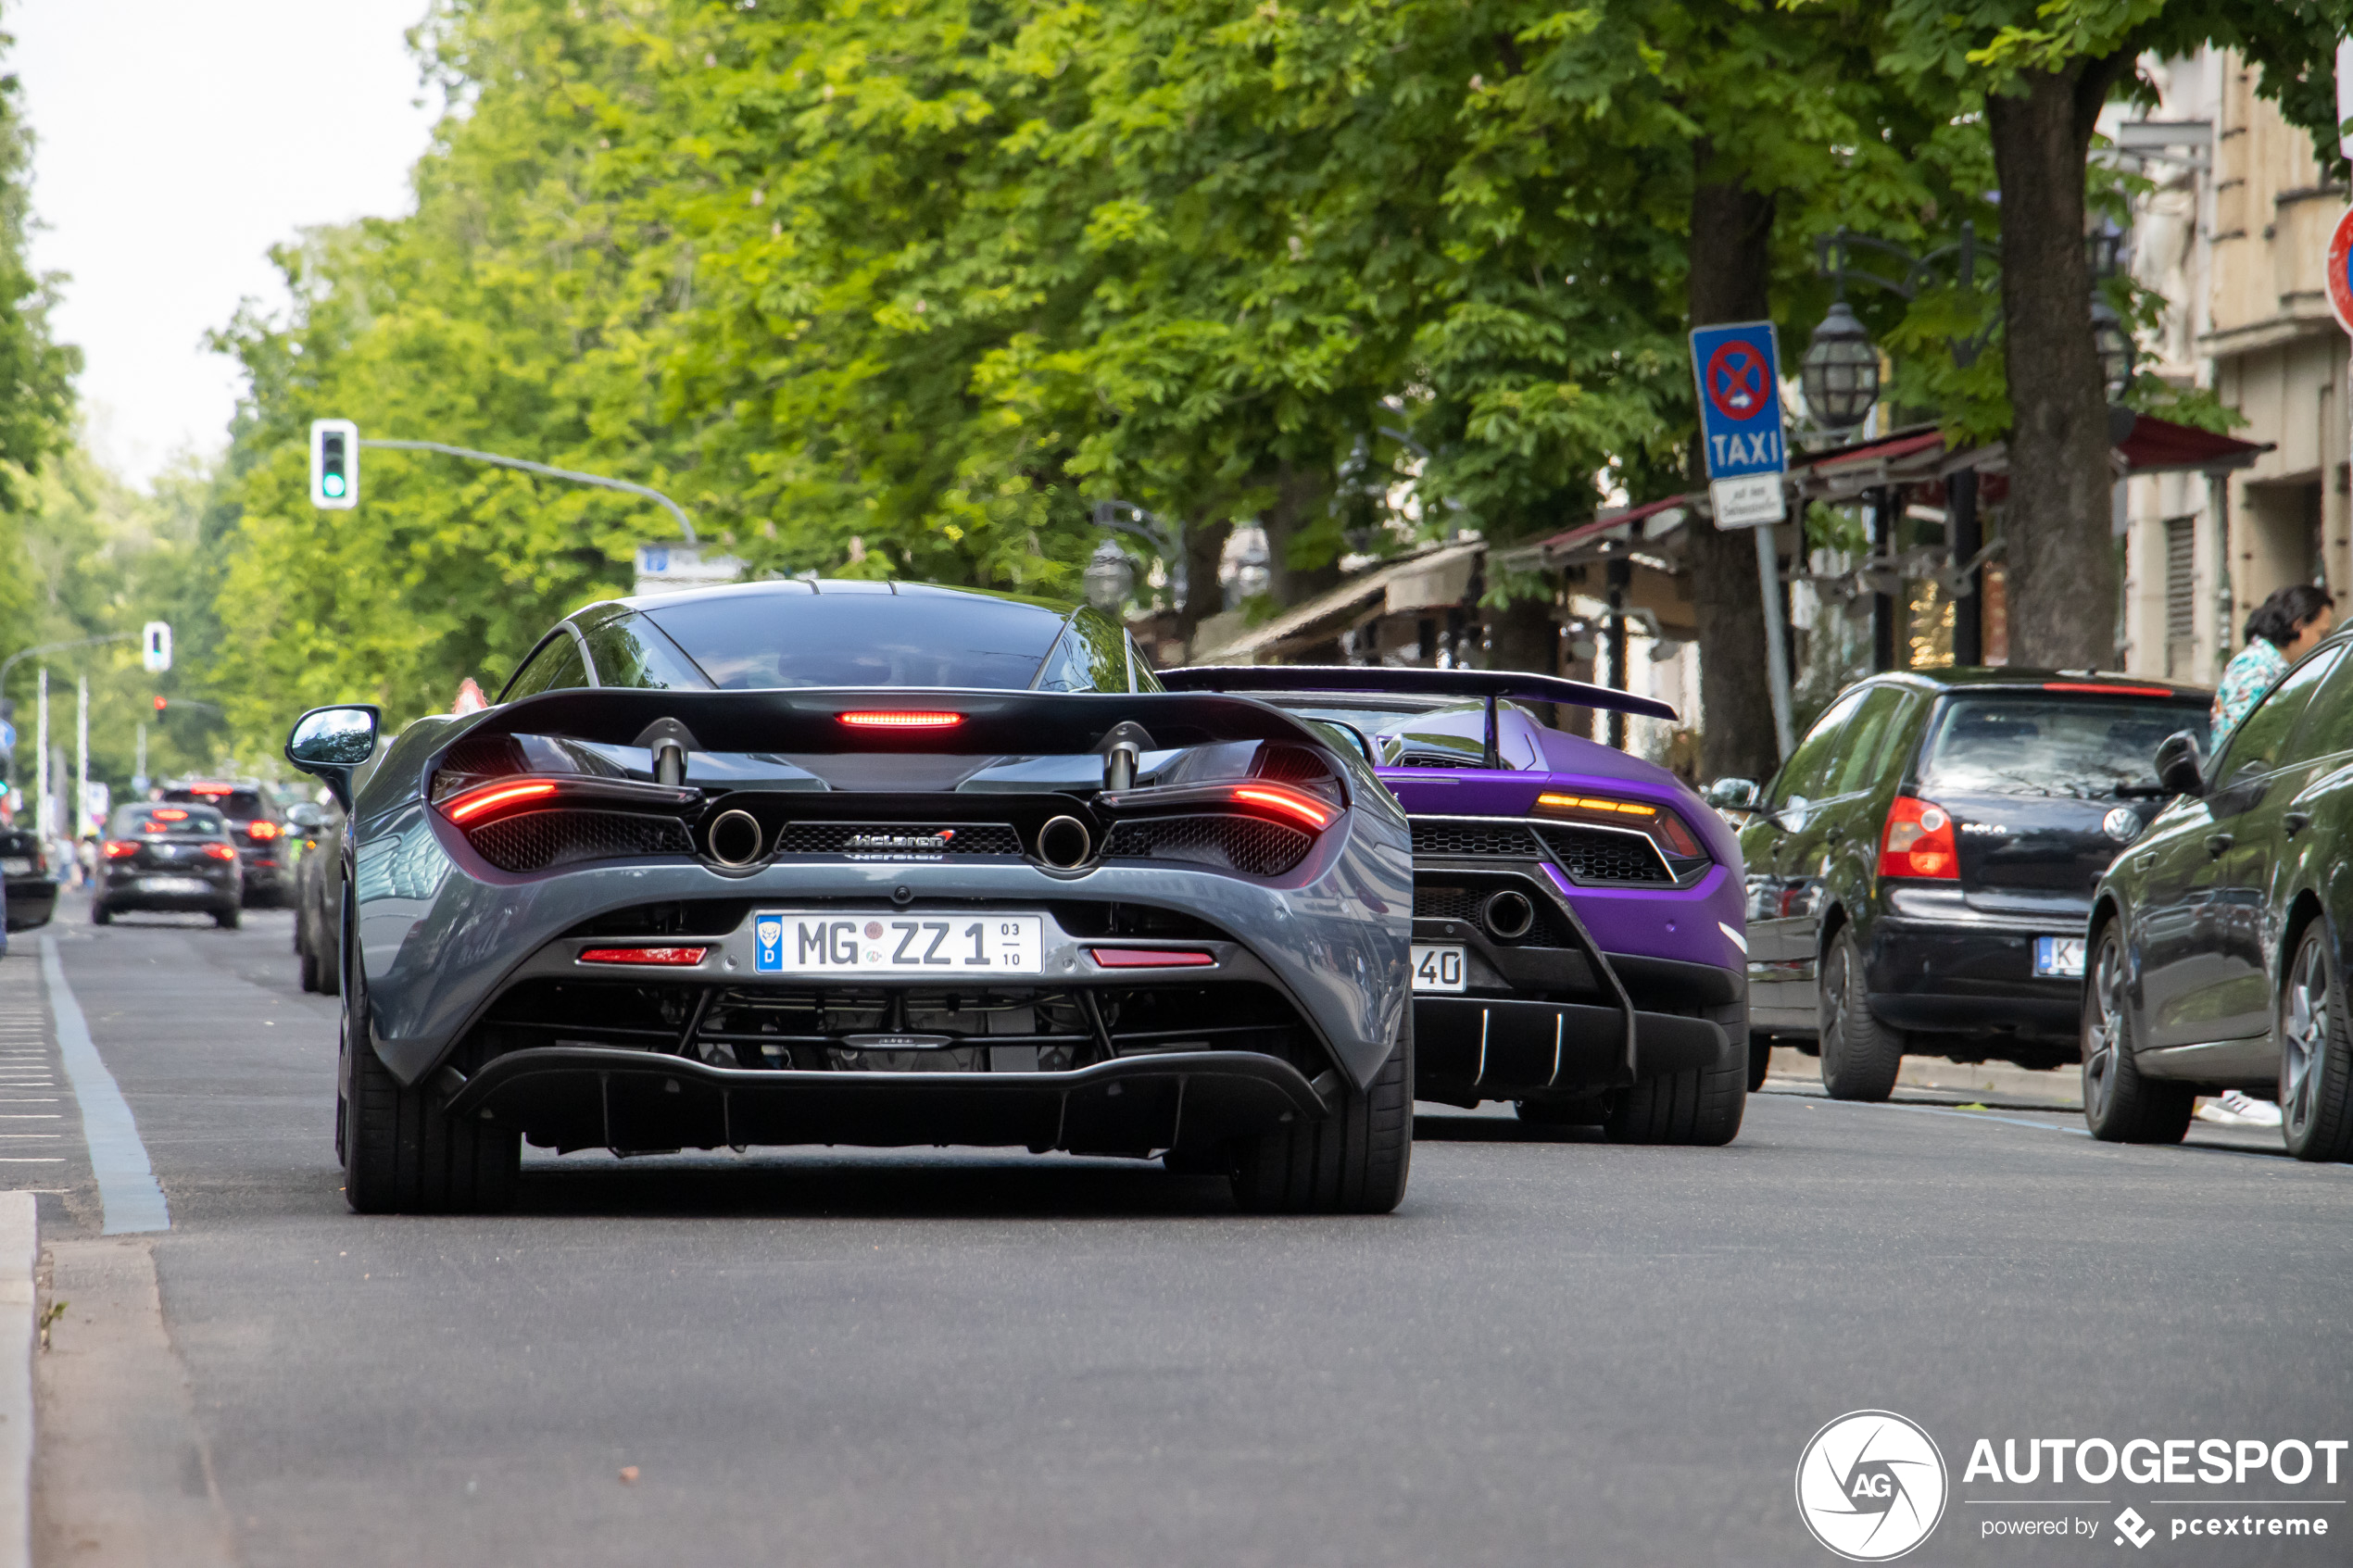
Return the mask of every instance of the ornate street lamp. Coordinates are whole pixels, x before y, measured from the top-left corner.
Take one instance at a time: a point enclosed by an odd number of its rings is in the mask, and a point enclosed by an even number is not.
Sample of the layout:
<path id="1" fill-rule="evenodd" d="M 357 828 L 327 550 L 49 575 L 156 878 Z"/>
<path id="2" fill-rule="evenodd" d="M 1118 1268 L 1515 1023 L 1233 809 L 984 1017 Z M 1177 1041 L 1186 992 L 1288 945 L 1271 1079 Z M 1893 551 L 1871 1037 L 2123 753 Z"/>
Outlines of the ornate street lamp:
<path id="1" fill-rule="evenodd" d="M 1831 430 L 1846 430 L 1862 423 L 1880 398 L 1881 376 L 1880 358 L 1864 327 L 1842 296 L 1836 300 L 1813 334 L 1801 366 L 1800 380 L 1806 403 L 1816 422 Z"/>
<path id="2" fill-rule="evenodd" d="M 2095 300 L 2091 312 L 2093 334 L 2107 395 L 2112 404 L 2121 399 L 2133 379 L 2137 355 L 2135 341 L 2124 327 L 2117 311 L 2104 298 Z"/>
<path id="3" fill-rule="evenodd" d="M 1116 615 L 1131 596 L 1135 578 L 1134 570 L 1126 551 L 1114 542 L 1105 540 L 1096 548 L 1083 574 L 1085 596 L 1090 605 L 1106 614 Z"/>

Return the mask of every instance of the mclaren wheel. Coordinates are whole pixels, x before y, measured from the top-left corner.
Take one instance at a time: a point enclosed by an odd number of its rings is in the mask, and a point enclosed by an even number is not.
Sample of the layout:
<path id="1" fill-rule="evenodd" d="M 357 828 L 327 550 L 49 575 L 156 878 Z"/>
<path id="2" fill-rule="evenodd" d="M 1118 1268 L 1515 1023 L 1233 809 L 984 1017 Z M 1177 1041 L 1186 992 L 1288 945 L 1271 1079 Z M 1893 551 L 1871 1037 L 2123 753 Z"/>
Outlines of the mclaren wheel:
<path id="1" fill-rule="evenodd" d="M 2132 1039 L 2121 923 L 2113 921 L 2102 928 L 2088 969 L 2082 1016 L 2082 1092 L 2087 1126 L 2095 1137 L 2110 1142 L 2179 1143 L 2185 1135 L 2196 1101 L 2192 1086 L 2146 1078 L 2140 1073 Z"/>
<path id="2" fill-rule="evenodd" d="M 1315 1123 L 1294 1122 L 1279 1130 L 1238 1142 L 1232 1181 L 1237 1205 L 1246 1211 L 1264 1213 L 1387 1213 L 1402 1202 L 1411 1161 L 1414 1010 L 1408 1002 L 1395 1048 L 1365 1092 L 1344 1085 L 1341 1106 L 1331 1115 Z"/>
<path id="3" fill-rule="evenodd" d="M 2345 993 L 2325 923 L 2316 919 L 2306 930 L 2290 966 L 2279 1007 L 2279 1035 L 2282 1050 L 2279 1096 L 2285 1148 L 2297 1159 L 2313 1161 L 2342 1161 L 2353 1158 L 2353 1019 L 2348 1019 Z"/>
<path id="4" fill-rule="evenodd" d="M 511 1205 L 518 1178 L 521 1134 L 480 1121 L 449 1117 L 429 1087 L 402 1085 L 373 1050 L 366 1024 L 363 996 L 344 1007 L 341 1047 L 347 1085 L 341 1102 L 345 1193 L 349 1208 L 359 1213 L 454 1213 L 497 1211 Z"/>

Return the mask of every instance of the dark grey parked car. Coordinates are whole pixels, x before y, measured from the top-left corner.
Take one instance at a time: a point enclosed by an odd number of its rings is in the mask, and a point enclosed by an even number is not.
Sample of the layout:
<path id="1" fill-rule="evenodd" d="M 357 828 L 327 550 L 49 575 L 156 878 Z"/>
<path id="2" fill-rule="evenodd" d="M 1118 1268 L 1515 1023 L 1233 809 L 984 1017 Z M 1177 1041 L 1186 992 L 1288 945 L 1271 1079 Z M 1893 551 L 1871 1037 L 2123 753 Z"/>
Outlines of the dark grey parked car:
<path id="1" fill-rule="evenodd" d="M 1405 816 L 1352 742 L 1250 698 L 1161 692 L 1121 628 L 1090 609 L 915 584 L 774 582 L 593 605 L 554 628 L 488 710 L 418 721 L 379 755 L 372 708 L 320 708 L 296 723 L 286 755 L 348 800 L 353 828 L 340 908 L 344 1035 L 340 1129 L 348 1201 L 361 1211 L 493 1207 L 511 1193 L 520 1145 L 645 1150 L 764 1144 L 991 1145 L 1162 1158 L 1176 1170 L 1227 1173 L 1248 1209 L 1385 1212 L 1403 1198 L 1410 1152 L 1412 855 Z"/>

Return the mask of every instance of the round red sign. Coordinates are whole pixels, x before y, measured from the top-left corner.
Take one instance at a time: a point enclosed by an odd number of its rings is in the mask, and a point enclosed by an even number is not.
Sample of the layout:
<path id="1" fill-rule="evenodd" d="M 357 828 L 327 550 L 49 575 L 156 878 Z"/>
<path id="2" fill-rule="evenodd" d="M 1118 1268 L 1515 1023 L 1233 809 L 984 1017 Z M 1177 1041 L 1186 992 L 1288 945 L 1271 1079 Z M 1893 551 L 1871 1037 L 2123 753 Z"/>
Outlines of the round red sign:
<path id="1" fill-rule="evenodd" d="M 2333 230 L 2326 259 L 2326 291 L 2333 309 L 2341 326 L 2348 332 L 2353 332 L 2353 208 L 2349 208 L 2340 219 Z"/>
<path id="2" fill-rule="evenodd" d="M 1750 343 L 1731 338 L 1719 345 L 1709 358 L 1705 378 L 1707 397 L 1724 419 L 1743 421 L 1755 418 L 1769 407 L 1767 371 L 1763 358 Z"/>

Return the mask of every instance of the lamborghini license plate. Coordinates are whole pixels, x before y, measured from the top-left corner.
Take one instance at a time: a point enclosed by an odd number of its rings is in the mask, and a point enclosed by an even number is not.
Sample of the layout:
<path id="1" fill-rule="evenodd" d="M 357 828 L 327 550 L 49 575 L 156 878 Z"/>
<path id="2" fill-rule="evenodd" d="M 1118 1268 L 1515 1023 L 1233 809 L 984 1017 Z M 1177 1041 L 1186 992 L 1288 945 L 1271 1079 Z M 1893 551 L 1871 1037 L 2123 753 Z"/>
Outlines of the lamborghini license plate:
<path id="1" fill-rule="evenodd" d="M 1410 952 L 1414 990 L 1417 992 L 1460 993 L 1466 990 L 1466 947 L 1458 945 L 1417 945 L 1411 946 Z"/>
<path id="2" fill-rule="evenodd" d="M 1042 973 L 1043 917 L 1036 914 L 964 914 L 946 918 L 891 914 L 849 914 L 838 911 L 763 911 L 754 915 L 755 972 L 764 974 L 879 977 L 948 980 Z"/>

